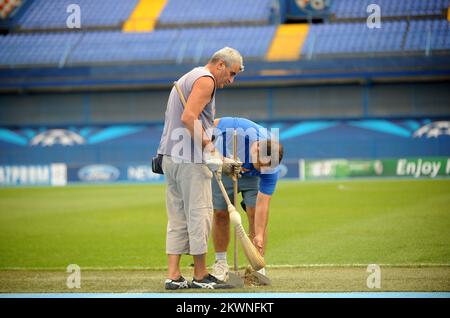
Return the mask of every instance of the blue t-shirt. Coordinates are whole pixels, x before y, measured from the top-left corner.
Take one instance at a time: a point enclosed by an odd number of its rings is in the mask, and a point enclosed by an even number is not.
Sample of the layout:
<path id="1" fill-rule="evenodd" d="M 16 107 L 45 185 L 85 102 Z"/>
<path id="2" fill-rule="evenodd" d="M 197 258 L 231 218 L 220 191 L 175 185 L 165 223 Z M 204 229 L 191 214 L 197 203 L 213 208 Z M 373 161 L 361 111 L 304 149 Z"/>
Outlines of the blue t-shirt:
<path id="1" fill-rule="evenodd" d="M 240 173 L 244 176 L 257 176 L 260 178 L 259 187 L 259 191 L 268 195 L 272 195 L 275 190 L 276 184 L 278 180 L 280 172 L 279 166 L 272 169 L 265 169 L 262 171 L 258 171 L 252 164 L 249 151 L 251 146 L 255 141 L 269 139 L 270 135 L 269 131 L 265 128 L 245 118 L 229 117 L 222 117 L 219 120 L 215 134 L 216 135 L 215 146 L 224 156 L 232 157 L 233 153 L 233 133 L 235 128 L 237 132 L 237 152 L 239 160 L 243 162 L 243 166 L 247 171 Z"/>

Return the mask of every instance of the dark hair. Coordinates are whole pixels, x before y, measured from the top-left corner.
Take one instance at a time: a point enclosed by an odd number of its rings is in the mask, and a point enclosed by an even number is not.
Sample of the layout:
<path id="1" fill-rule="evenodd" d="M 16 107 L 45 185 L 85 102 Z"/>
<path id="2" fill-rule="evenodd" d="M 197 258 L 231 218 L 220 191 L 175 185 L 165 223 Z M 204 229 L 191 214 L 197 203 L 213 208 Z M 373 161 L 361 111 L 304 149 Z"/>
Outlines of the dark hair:
<path id="1" fill-rule="evenodd" d="M 272 164 L 272 160 L 274 156 L 278 155 L 278 164 L 281 163 L 283 156 L 284 152 L 282 144 L 278 142 L 270 140 L 271 139 L 267 139 L 265 140 L 261 140 L 259 141 L 259 145 L 260 151 L 258 151 L 258 159 L 260 154 L 261 149 L 266 150 L 265 155 L 270 158 L 267 164 L 267 165 L 271 165 Z M 278 154 L 274 154 L 273 155 L 272 150 L 277 151 L 278 149 Z"/>

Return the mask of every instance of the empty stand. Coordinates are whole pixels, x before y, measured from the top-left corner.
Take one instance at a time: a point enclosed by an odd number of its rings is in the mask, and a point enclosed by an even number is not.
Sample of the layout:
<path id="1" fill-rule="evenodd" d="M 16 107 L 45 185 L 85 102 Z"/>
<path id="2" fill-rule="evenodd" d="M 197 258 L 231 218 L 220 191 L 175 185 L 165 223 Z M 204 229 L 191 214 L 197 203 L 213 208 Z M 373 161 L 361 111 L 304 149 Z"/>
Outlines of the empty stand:
<path id="1" fill-rule="evenodd" d="M 82 27 L 105 27 L 120 26 L 131 14 L 139 0 L 129 0 L 125 1 L 121 0 L 96 1 L 86 0 L 55 0 L 51 1 L 43 0 L 35 0 L 18 22 L 21 29 L 29 30 L 36 29 L 62 29 L 66 28 L 66 21 L 70 13 L 67 13 L 67 7 L 74 3 L 80 6 Z"/>
<path id="2" fill-rule="evenodd" d="M 78 42 L 82 35 L 81 33 L 50 33 L 46 34 L 37 33 L 33 34 L 25 34 L 9 35 L 4 37 L 0 37 L 0 65 L 8 65 L 12 66 L 17 65 L 49 65 L 56 66 L 63 62 L 65 57 L 73 49 L 74 45 Z"/>
<path id="3" fill-rule="evenodd" d="M 272 38 L 275 32 L 275 26 L 249 26 L 245 27 L 216 27 L 196 29 L 183 29 L 180 33 L 179 38 L 173 44 L 171 51 L 172 54 L 177 54 L 177 60 L 192 60 L 197 61 L 207 59 L 217 50 L 225 46 L 229 46 L 237 49 L 247 59 L 263 59 L 269 47 Z"/>
<path id="4" fill-rule="evenodd" d="M 352 18 L 368 18 L 367 8 L 369 5 L 374 3 L 380 6 L 382 17 L 397 17 L 442 15 L 449 5 L 449 0 L 403 0 L 399 1 L 387 0 L 379 0 L 375 1 L 371 0 L 340 0 L 332 2 L 332 11 L 337 19 Z"/>
<path id="5" fill-rule="evenodd" d="M 119 62 L 158 61 L 168 59 L 169 54 L 170 44 L 176 39 L 178 31 L 174 30 L 162 30 L 148 33 L 125 33 L 114 31 L 91 32 L 84 34 L 78 45 L 73 50 L 68 58 L 67 63 L 72 64 L 106 63 Z"/>
<path id="6" fill-rule="evenodd" d="M 418 20 L 416 21 L 411 21 L 409 31 L 406 38 L 405 46 L 405 50 L 425 50 L 428 48 L 432 50 L 450 50 L 450 22 L 446 20 Z"/>
<path id="7" fill-rule="evenodd" d="M 294 24 L 270 24 L 274 4 L 273 0 L 119 0 L 97 1 L 80 0 L 76 2 L 81 8 L 81 30 L 70 30 L 66 28 L 67 6 L 74 1 L 58 0 L 51 1 L 37 0 L 32 2 L 25 1 L 24 9 L 14 22 L 16 27 L 7 36 L 0 36 L 0 69 L 48 66 L 62 69 L 66 66 L 130 65 L 136 63 L 178 68 L 188 63 L 203 63 L 217 50 L 225 46 L 233 47 L 239 50 L 246 60 L 270 62 L 308 60 L 314 58 L 325 61 L 336 58 L 400 56 L 422 56 L 437 52 L 444 57 L 450 49 L 450 22 L 445 18 L 450 0 L 423 1 L 419 0 L 391 1 L 383 0 L 377 1 L 382 11 L 382 28 L 372 30 L 366 26 L 367 7 L 372 0 L 333 1 L 332 11 L 336 19 L 319 24 L 312 23 Z M 259 67 L 258 74 L 291 74 L 290 70 Z M 300 72 L 307 71 L 310 65 L 304 63 Z"/>
<path id="8" fill-rule="evenodd" d="M 98 1 L 80 0 L 76 2 L 81 7 L 82 31 L 72 32 L 66 28 L 67 6 L 74 1 L 60 0 L 51 1 L 37 0 L 32 2 L 17 21 L 17 31 L 0 39 L 0 67 L 41 65 L 62 67 L 66 65 L 86 65 L 102 63 L 179 63 L 204 61 L 214 52 L 224 46 L 236 47 L 246 59 L 277 61 L 292 61 L 326 55 L 345 56 L 379 54 L 427 54 L 431 51 L 450 50 L 449 22 L 444 15 L 450 0 L 423 1 L 419 0 L 392 1 L 382 0 L 377 2 L 381 8 L 383 17 L 388 16 L 396 17 L 396 20 L 383 20 L 381 29 L 371 29 L 366 26 L 367 6 L 373 1 L 365 0 L 348 0 L 334 1 L 332 11 L 338 19 L 331 23 L 317 24 L 291 24 L 273 25 L 269 24 L 273 0 L 195 0 L 191 1 L 179 0 L 120 0 Z M 354 21 L 338 20 L 355 17 Z"/>
<path id="9" fill-rule="evenodd" d="M 236 48 L 247 58 L 258 58 L 262 59 L 265 55 L 275 30 L 274 26 L 253 26 L 248 27 L 214 28 L 189 29 L 179 30 L 174 29 L 140 33 L 125 33 L 118 31 L 102 31 L 82 33 L 76 32 L 54 33 L 18 34 L 8 36 L 0 39 L 0 65 L 41 65 L 80 64 L 126 62 L 179 61 L 196 61 L 210 57 L 212 53 L 225 46 L 230 46 Z"/>
<path id="10" fill-rule="evenodd" d="M 302 55 L 323 54 L 348 53 L 388 52 L 392 52 L 401 51 L 402 40 L 406 31 L 407 26 L 407 22 L 384 22 L 382 29 L 369 29 L 365 23 L 341 23 L 318 25 L 312 25 L 309 31 L 309 35 L 306 42 L 303 47 L 302 51 Z"/>
<path id="11" fill-rule="evenodd" d="M 159 25 L 175 25 L 221 23 L 247 22 L 268 23 L 270 18 L 272 0 L 229 0 L 225 1 L 219 0 L 195 0 L 191 1 L 179 0 L 170 0 L 165 7 L 160 16 L 159 21 Z"/>

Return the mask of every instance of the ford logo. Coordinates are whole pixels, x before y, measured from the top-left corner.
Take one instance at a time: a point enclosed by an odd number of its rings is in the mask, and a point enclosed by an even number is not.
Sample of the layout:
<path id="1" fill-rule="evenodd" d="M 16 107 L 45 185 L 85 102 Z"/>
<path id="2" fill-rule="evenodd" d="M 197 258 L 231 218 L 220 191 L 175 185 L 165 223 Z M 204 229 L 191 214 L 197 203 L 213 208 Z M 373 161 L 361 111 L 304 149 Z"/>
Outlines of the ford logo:
<path id="1" fill-rule="evenodd" d="M 120 172 L 116 167 L 109 165 L 91 165 L 83 167 L 79 170 L 78 175 L 79 179 L 83 181 L 92 182 L 100 182 L 115 181 L 119 176 Z"/>

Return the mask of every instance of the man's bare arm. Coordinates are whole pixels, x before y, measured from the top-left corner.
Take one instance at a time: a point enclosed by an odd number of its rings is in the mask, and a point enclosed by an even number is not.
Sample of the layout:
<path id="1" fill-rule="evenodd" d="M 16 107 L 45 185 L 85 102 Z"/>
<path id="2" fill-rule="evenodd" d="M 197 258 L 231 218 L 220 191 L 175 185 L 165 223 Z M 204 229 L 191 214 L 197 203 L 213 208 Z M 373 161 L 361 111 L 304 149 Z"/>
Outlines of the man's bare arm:
<path id="1" fill-rule="evenodd" d="M 186 126 L 194 140 L 202 140 L 202 148 L 205 148 L 207 145 L 213 149 L 213 146 L 211 141 L 204 132 L 204 128 L 202 126 L 200 131 L 195 131 L 194 126 L 195 120 L 198 120 L 201 113 L 205 107 L 210 101 L 214 90 L 214 81 L 211 77 L 205 76 L 199 78 L 194 84 L 181 118 L 182 123 Z M 201 136 L 197 136 L 193 133 L 201 134 Z"/>
<path id="2" fill-rule="evenodd" d="M 265 246 L 265 235 L 267 227 L 268 222 L 269 210 L 271 196 L 258 191 L 256 202 L 254 227 L 255 225 L 255 236 L 253 241 L 255 246 L 257 247 L 259 251 L 263 254 Z"/>

